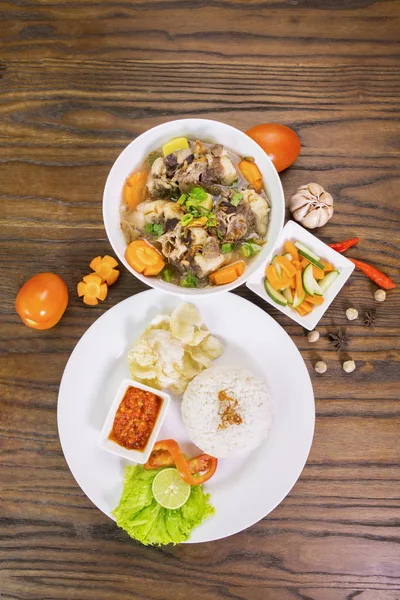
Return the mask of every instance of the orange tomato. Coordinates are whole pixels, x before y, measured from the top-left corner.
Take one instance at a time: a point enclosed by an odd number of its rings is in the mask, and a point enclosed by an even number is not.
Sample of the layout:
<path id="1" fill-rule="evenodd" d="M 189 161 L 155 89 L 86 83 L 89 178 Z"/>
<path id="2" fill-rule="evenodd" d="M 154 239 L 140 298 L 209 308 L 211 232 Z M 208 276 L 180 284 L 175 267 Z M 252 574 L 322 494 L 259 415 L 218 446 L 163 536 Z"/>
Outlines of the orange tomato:
<path id="1" fill-rule="evenodd" d="M 35 329 L 43 330 L 51 328 L 60 320 L 66 309 L 68 302 L 68 293 L 67 288 L 64 282 L 58 275 L 51 273 L 40 273 L 30 278 L 21 288 L 16 297 L 15 308 L 25 325 Z"/>
<path id="2" fill-rule="evenodd" d="M 296 160 L 300 153 L 301 147 L 301 143 L 297 134 L 290 128 L 284 125 L 270 123 L 272 124 L 260 124 L 249 129 L 246 134 L 254 140 L 269 156 L 278 172 L 282 171 L 288 167 Z"/>

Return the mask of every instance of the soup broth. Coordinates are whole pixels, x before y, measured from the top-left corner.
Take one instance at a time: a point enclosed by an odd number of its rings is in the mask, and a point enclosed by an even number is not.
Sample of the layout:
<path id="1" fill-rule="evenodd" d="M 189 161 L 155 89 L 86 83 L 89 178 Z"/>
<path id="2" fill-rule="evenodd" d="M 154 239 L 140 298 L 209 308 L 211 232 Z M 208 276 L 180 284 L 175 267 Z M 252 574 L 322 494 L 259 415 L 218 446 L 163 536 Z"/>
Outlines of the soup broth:
<path id="1" fill-rule="evenodd" d="M 121 227 L 127 244 L 126 259 L 134 269 L 146 276 L 156 276 L 174 285 L 185 287 L 201 287 L 226 284 L 238 278 L 266 242 L 269 220 L 270 204 L 264 189 L 260 172 L 252 157 L 241 157 L 221 145 L 179 138 L 170 141 L 159 150 L 149 154 L 140 169 L 131 174 L 126 181 L 120 211 Z"/>

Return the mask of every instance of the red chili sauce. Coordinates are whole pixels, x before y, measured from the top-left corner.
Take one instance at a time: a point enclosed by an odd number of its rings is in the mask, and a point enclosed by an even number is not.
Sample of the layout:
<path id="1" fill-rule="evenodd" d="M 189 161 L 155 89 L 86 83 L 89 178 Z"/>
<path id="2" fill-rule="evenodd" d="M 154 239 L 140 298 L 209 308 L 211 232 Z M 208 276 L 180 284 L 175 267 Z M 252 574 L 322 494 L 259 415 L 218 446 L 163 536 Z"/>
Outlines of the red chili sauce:
<path id="1" fill-rule="evenodd" d="M 162 398 L 151 392 L 146 391 L 130 386 L 127 390 L 124 397 L 119 406 L 115 416 L 113 426 L 108 438 L 126 449 L 134 449 L 140 451 L 144 450 L 155 425 L 162 403 Z"/>

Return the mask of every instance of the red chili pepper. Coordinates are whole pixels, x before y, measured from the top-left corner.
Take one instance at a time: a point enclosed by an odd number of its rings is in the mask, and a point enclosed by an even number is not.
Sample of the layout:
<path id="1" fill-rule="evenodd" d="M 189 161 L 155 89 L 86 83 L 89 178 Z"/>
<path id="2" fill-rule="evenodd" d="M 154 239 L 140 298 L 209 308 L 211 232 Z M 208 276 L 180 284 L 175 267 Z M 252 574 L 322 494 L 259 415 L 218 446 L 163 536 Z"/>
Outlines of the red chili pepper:
<path id="1" fill-rule="evenodd" d="M 340 253 L 344 252 L 346 250 L 351 247 L 355 245 L 359 242 L 359 238 L 355 237 L 341 242 L 330 244 L 328 244 L 331 248 Z"/>
<path id="2" fill-rule="evenodd" d="M 393 280 L 383 273 L 374 267 L 362 261 L 350 258 L 347 259 L 355 264 L 355 266 L 365 274 L 380 287 L 388 290 L 397 287 Z"/>
<path id="3" fill-rule="evenodd" d="M 188 461 L 181 452 L 179 445 L 175 440 L 169 439 L 156 443 L 150 456 L 144 467 L 146 469 L 153 469 L 175 465 L 184 481 L 190 485 L 201 485 L 212 477 L 216 470 L 218 463 L 217 459 L 207 454 L 203 454 L 193 458 Z"/>

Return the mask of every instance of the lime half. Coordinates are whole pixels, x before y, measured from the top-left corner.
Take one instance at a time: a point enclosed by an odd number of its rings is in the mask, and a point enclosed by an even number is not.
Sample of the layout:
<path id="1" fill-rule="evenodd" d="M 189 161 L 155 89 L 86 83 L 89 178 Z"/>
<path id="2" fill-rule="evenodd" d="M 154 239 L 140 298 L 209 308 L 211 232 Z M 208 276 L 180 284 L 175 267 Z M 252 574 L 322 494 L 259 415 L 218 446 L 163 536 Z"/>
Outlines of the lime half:
<path id="1" fill-rule="evenodd" d="M 182 478 L 176 468 L 166 468 L 157 474 L 153 481 L 152 490 L 155 500 L 164 508 L 173 510 L 179 508 L 185 504 L 189 497 L 191 488 Z"/>

